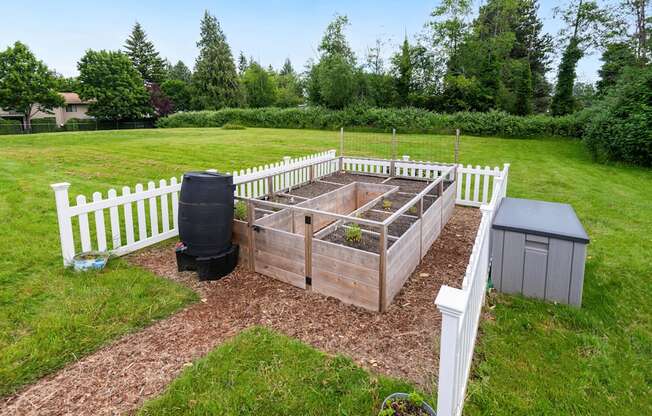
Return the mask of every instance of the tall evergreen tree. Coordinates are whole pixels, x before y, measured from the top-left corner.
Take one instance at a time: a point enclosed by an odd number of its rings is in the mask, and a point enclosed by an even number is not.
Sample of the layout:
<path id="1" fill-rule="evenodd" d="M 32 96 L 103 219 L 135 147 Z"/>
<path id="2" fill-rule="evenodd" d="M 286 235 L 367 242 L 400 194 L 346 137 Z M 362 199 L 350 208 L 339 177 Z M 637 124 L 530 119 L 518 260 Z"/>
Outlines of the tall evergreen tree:
<path id="1" fill-rule="evenodd" d="M 240 51 L 238 59 L 238 63 L 237 67 L 238 69 L 238 73 L 242 76 L 248 67 L 249 65 L 247 59 L 242 51 Z"/>
<path id="2" fill-rule="evenodd" d="M 282 67 L 279 73 L 279 75 L 284 76 L 290 75 L 294 75 L 295 73 L 294 69 L 291 62 L 289 58 L 286 58 Z"/>
<path id="3" fill-rule="evenodd" d="M 393 57 L 393 66 L 396 79 L 396 90 L 400 104 L 403 106 L 407 106 L 410 102 L 410 94 L 412 82 L 412 76 L 413 66 L 411 48 L 407 36 L 405 36 L 400 52 Z"/>
<path id="4" fill-rule="evenodd" d="M 167 79 L 172 80 L 179 80 L 187 83 L 191 83 L 192 73 L 188 67 L 180 60 L 175 64 L 173 65 L 170 63 L 167 64 Z"/>
<path id="5" fill-rule="evenodd" d="M 529 72 L 532 90 L 532 111 L 539 113 L 546 112 L 549 106 L 551 85 L 546 79 L 546 75 L 549 70 L 553 48 L 553 39 L 551 35 L 543 32 L 543 24 L 538 15 L 539 4 L 537 0 L 521 0 L 517 8 L 518 19 L 514 28 L 515 42 L 510 55 L 514 59 L 521 59 L 526 58 L 529 64 Z M 525 81 L 521 80 L 521 87 Z M 521 74 L 527 75 L 526 71 Z"/>
<path id="6" fill-rule="evenodd" d="M 600 78 L 597 83 L 597 94 L 604 95 L 608 89 L 616 84 L 620 76 L 626 68 L 637 64 L 637 57 L 635 52 L 629 44 L 624 42 L 616 42 L 608 45 L 603 52 L 601 59 L 603 63 L 601 67 L 598 71 Z"/>
<path id="7" fill-rule="evenodd" d="M 514 104 L 515 113 L 519 115 L 528 115 L 532 113 L 533 109 L 533 93 L 532 72 L 530 68 L 530 64 L 528 60 L 522 60 L 520 64 L 520 72 L 517 83 L 516 95 L 515 106 Z"/>
<path id="8" fill-rule="evenodd" d="M 126 53 L 132 61 L 134 66 L 139 72 L 145 81 L 151 83 L 159 83 L 163 81 L 165 77 L 165 63 L 156 50 L 152 42 L 147 39 L 147 36 L 139 22 L 136 22 L 129 37 L 126 41 L 124 46 Z"/>
<path id="9" fill-rule="evenodd" d="M 237 74 L 230 47 L 217 19 L 206 10 L 201 22 L 200 39 L 197 43 L 199 54 L 196 61 L 192 80 L 192 84 L 194 92 L 193 105 L 196 109 L 218 109 L 228 106 L 236 106 L 240 104 L 240 94 Z"/>

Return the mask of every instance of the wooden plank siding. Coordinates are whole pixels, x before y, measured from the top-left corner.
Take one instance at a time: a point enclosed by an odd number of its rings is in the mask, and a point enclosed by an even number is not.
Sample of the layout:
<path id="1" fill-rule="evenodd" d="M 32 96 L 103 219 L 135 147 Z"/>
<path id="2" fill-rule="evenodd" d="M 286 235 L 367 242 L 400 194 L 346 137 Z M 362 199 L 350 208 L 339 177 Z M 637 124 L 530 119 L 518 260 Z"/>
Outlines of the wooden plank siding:
<path id="1" fill-rule="evenodd" d="M 378 277 L 379 255 L 325 241 L 314 239 L 312 246 L 312 254 L 313 258 L 312 267 L 312 290 L 326 296 L 331 296 L 350 304 L 374 311 L 378 311 Z"/>
<path id="2" fill-rule="evenodd" d="M 402 235 L 390 248 L 387 253 L 386 294 L 385 292 L 386 299 L 385 304 L 390 305 L 394 298 L 399 292 L 405 283 L 419 263 L 421 259 L 420 249 L 421 237 L 420 233 L 422 220 L 417 220 L 410 228 L 407 232 Z"/>
<path id="3" fill-rule="evenodd" d="M 449 221 L 453 214 L 455 208 L 456 194 L 456 183 L 454 182 L 443 192 L 442 211 L 442 228 Z"/>
<path id="4" fill-rule="evenodd" d="M 249 256 L 248 228 L 246 222 L 238 220 L 233 220 L 233 228 L 232 243 L 239 245 L 239 251 L 238 264 L 246 263 Z"/>
<path id="5" fill-rule="evenodd" d="M 269 228 L 259 226 L 253 234 L 255 241 L 255 271 L 292 285 L 305 289 L 305 253 L 304 240 L 303 236 Z"/>
<path id="6" fill-rule="evenodd" d="M 433 243 L 438 237 L 443 227 L 442 214 L 442 197 L 439 197 L 423 214 L 421 219 L 422 223 L 421 225 L 422 229 L 421 240 L 421 258 L 423 258 L 430 248 Z"/>

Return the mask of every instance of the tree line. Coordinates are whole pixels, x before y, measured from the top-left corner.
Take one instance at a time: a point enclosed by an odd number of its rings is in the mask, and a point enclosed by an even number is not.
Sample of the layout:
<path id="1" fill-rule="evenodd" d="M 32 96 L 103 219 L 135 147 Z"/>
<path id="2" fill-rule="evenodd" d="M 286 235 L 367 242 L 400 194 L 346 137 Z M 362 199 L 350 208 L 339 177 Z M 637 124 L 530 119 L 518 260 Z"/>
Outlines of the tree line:
<path id="1" fill-rule="evenodd" d="M 173 64 L 162 58 L 140 24 L 136 23 L 121 51 L 88 50 L 78 63 L 79 77 L 66 79 L 53 73 L 20 42 L 0 53 L 0 107 L 24 114 L 26 124 L 37 109 L 46 111 L 62 103 L 56 91 L 75 91 L 83 99 L 92 100 L 89 114 L 101 119 L 121 120 L 163 116 L 181 111 L 245 107 L 294 107 L 305 104 L 335 109 L 357 106 L 388 108 L 413 107 L 444 113 L 463 111 L 483 112 L 496 110 L 515 115 L 545 114 L 566 115 L 585 108 L 605 96 L 629 67 L 648 68 L 650 19 L 646 15 L 650 0 L 620 0 L 602 5 L 592 0 L 570 0 L 566 7 L 555 9 L 555 15 L 564 25 L 557 37 L 544 33 L 537 0 L 487 0 L 475 11 L 471 0 L 443 0 L 432 12 L 423 30 L 412 41 L 406 37 L 387 62 L 383 59 L 387 42 L 379 38 L 362 58 L 355 55 L 346 37 L 349 19 L 337 14 L 325 30 L 318 47 L 318 58 L 308 61 L 305 71 L 298 73 L 288 58 L 280 70 L 265 66 L 241 52 L 236 60 L 218 20 L 206 10 L 200 23 L 199 53 L 192 70 L 181 61 Z M 596 85 L 577 82 L 577 64 L 582 57 L 593 52 L 600 52 L 603 62 Z M 562 51 L 554 82 L 550 83 L 554 48 Z"/>

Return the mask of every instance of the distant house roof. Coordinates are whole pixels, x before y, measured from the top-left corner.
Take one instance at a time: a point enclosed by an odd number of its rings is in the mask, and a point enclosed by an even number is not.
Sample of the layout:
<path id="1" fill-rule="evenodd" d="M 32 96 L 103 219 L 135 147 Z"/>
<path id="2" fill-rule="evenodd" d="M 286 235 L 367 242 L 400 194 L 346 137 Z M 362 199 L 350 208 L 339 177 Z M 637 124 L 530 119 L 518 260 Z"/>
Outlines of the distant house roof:
<path id="1" fill-rule="evenodd" d="M 78 94 L 73 92 L 60 92 L 59 94 L 64 98 L 65 104 L 87 104 L 90 102 L 88 101 L 81 100 Z"/>

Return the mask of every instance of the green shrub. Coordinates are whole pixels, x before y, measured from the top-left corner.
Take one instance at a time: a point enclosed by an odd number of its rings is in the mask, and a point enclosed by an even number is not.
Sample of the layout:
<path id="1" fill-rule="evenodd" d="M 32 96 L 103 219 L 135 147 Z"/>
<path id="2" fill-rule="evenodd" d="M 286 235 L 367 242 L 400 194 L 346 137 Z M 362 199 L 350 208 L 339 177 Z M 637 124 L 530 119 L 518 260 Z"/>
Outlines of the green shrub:
<path id="1" fill-rule="evenodd" d="M 0 119 L 0 134 L 18 134 L 22 133 L 22 129 L 20 121 L 11 119 Z"/>
<path id="2" fill-rule="evenodd" d="M 56 118 L 52 117 L 47 117 L 43 118 L 36 118 L 31 120 L 31 133 L 42 133 L 58 131 L 60 130 L 60 128 L 56 121 Z"/>
<path id="3" fill-rule="evenodd" d="M 345 240 L 348 242 L 353 243 L 357 243 L 362 241 L 362 232 L 360 226 L 356 223 L 352 223 L 346 228 L 345 235 Z"/>
<path id="4" fill-rule="evenodd" d="M 549 136 L 580 137 L 583 131 L 583 125 L 576 116 L 552 117 L 543 115 L 527 116 L 516 116 L 501 112 L 462 112 L 450 114 L 442 114 L 414 108 L 392 109 L 385 109 L 362 107 L 351 107 L 338 111 L 319 107 L 297 108 L 277 108 L 269 107 L 254 109 L 224 109 L 216 111 L 202 111 L 177 113 L 158 120 L 158 126 L 163 128 L 182 127 L 220 127 L 228 123 L 232 123 L 250 127 L 285 128 L 337 129 L 342 126 L 353 129 L 390 132 L 395 127 L 399 133 L 451 133 L 458 127 L 464 134 L 477 135 L 492 135 L 518 137 Z"/>
<path id="5" fill-rule="evenodd" d="M 242 130 L 247 128 L 239 124 L 231 123 L 227 123 L 222 126 L 222 129 L 229 130 Z"/>
<path id="6" fill-rule="evenodd" d="M 93 119 L 89 119 L 71 118 L 66 121 L 63 128 L 67 131 L 81 131 L 96 130 L 98 126 L 97 127 L 97 122 Z"/>
<path id="7" fill-rule="evenodd" d="M 652 67 L 648 66 L 644 68 L 629 68 L 625 71 L 617 84 L 610 89 L 606 97 L 589 110 L 585 116 L 588 120 L 584 140 L 588 148 L 597 159 L 604 160 L 622 161 L 645 166 L 652 166 Z"/>
<path id="8" fill-rule="evenodd" d="M 235 203 L 235 205 L 234 214 L 235 218 L 242 221 L 246 221 L 247 219 L 247 205 L 244 201 L 240 200 Z"/>

